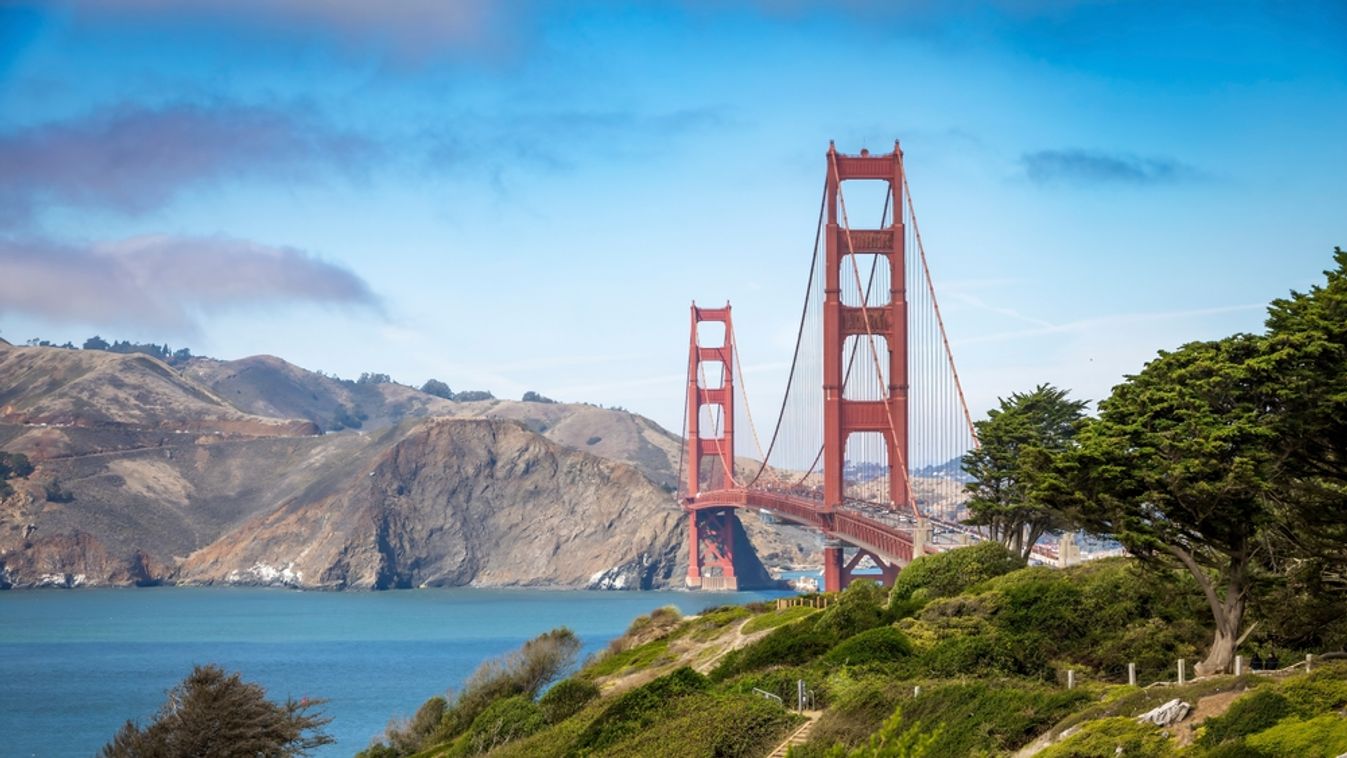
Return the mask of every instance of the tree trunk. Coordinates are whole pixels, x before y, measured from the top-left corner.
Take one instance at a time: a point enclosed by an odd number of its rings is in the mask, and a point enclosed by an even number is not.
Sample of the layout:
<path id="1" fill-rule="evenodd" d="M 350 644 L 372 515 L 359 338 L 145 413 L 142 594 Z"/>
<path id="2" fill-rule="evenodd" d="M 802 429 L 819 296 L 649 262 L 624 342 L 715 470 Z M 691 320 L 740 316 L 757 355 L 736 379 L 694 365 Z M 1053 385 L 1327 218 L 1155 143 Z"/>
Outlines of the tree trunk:
<path id="1" fill-rule="evenodd" d="M 1206 658 L 1194 667 L 1194 675 L 1202 676 L 1224 673 L 1231 670 L 1245 610 L 1248 580 L 1247 559 L 1242 552 L 1229 556 L 1229 566 L 1222 576 L 1225 586 L 1225 596 L 1221 599 L 1211 578 L 1197 563 L 1191 554 L 1178 547 L 1170 546 L 1169 551 L 1187 567 L 1206 597 L 1215 622 L 1214 637 Z"/>

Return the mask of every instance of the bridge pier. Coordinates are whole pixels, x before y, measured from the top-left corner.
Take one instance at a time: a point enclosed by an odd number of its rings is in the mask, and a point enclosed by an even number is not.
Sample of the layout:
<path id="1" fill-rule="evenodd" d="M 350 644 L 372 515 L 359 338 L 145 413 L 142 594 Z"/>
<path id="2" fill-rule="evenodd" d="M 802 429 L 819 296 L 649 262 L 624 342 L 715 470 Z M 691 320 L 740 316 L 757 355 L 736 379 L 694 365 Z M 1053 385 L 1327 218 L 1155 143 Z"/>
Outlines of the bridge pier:
<path id="1" fill-rule="evenodd" d="M 825 539 L 823 551 L 823 591 L 828 592 L 841 592 L 845 587 L 844 547 L 842 541 L 834 539 Z"/>
<path id="2" fill-rule="evenodd" d="M 734 591 L 739 587 L 734 564 L 735 517 L 731 508 L 717 511 L 700 511 L 694 510 L 689 512 L 689 530 L 690 536 L 689 555 L 688 586 L 709 590 Z"/>

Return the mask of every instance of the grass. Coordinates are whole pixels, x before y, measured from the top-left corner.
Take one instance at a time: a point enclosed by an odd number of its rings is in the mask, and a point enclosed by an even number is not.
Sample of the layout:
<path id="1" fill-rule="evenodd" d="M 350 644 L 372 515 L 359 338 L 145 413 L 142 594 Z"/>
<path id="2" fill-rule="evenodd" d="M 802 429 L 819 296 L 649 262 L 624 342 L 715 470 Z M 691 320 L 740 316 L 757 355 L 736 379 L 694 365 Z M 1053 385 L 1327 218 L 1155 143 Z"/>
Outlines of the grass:
<path id="1" fill-rule="evenodd" d="M 638 646 L 618 652 L 605 655 L 583 669 L 580 675 L 591 680 L 601 677 L 615 675 L 631 669 L 642 669 L 654 665 L 667 655 L 670 641 L 669 637 L 663 637 Z"/>
<path id="2" fill-rule="evenodd" d="M 746 623 L 742 630 L 744 634 L 751 634 L 772 629 L 795 621 L 817 612 L 817 609 L 806 606 L 794 606 L 779 610 L 775 610 L 755 617 Z"/>

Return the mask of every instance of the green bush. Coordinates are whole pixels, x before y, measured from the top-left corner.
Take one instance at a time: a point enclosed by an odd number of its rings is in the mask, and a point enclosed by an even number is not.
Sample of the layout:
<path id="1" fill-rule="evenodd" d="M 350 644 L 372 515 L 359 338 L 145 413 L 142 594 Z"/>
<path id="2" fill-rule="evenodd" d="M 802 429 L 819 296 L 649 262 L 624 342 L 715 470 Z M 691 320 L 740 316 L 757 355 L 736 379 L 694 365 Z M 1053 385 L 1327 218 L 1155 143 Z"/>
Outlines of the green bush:
<path id="1" fill-rule="evenodd" d="M 572 677 L 558 683 L 548 690 L 538 702 L 548 723 L 554 724 L 572 716 L 600 695 L 599 687 L 588 680 Z"/>
<path id="2" fill-rule="evenodd" d="M 1224 714 L 1207 719 L 1203 724 L 1203 731 L 1198 743 L 1203 746 L 1212 747 L 1229 740 L 1241 738 L 1267 729 L 1292 713 L 1293 707 L 1284 695 L 1269 689 L 1258 689 L 1235 700 Z"/>
<path id="3" fill-rule="evenodd" d="M 1308 718 L 1332 711 L 1339 711 L 1347 706 L 1347 664 L 1333 664 L 1315 670 L 1308 674 L 1291 678 L 1280 685 L 1278 690 L 1290 703 L 1298 715 Z"/>
<path id="4" fill-rule="evenodd" d="M 918 557 L 900 572 L 890 593 L 890 603 L 895 606 L 910 600 L 918 589 L 924 591 L 920 599 L 931 599 L 955 595 L 986 580 L 1022 568 L 1023 563 L 999 543 L 984 542 L 971 546 L 947 551 L 942 553 Z"/>
<path id="5" fill-rule="evenodd" d="M 580 733 L 572 746 L 575 752 L 600 751 L 643 730 L 660 719 L 666 712 L 676 709 L 673 700 L 704 691 L 710 686 L 707 679 L 688 667 L 682 667 L 668 674 L 620 696 Z"/>
<path id="6" fill-rule="evenodd" d="M 1332 758 L 1347 751 L 1347 719 L 1339 714 L 1324 714 L 1308 720 L 1303 720 L 1293 716 L 1262 732 L 1247 738 L 1246 742 L 1249 747 L 1278 758 Z"/>
<path id="7" fill-rule="evenodd" d="M 911 687 L 888 678 L 867 677 L 858 680 L 841 683 L 838 693 L 830 701 L 827 709 L 811 733 L 810 746 L 817 752 L 830 745 L 839 744 L 849 747 L 865 744 L 871 734 L 880 728 L 894 711 L 901 698 L 911 693 Z"/>
<path id="8" fill-rule="evenodd" d="M 1130 758 L 1164 758 L 1175 754 L 1167 737 L 1155 726 L 1124 717 L 1112 717 L 1086 723 L 1077 733 L 1039 753 L 1037 758 L 1115 758 L 1120 755 Z"/>
<path id="9" fill-rule="evenodd" d="M 813 617 L 775 629 L 751 644 L 727 654 L 710 676 L 713 681 L 722 681 L 735 675 L 776 665 L 796 665 L 808 662 L 824 654 L 838 642 L 838 635 L 816 628 L 813 624 Z"/>
<path id="10" fill-rule="evenodd" d="M 884 626 L 862 632 L 846 639 L 837 645 L 824 656 L 824 662 L 837 665 L 861 665 L 869 663 L 886 663 L 898 661 L 910 655 L 912 651 L 912 644 L 900 631 L 890 626 Z"/>
<path id="11" fill-rule="evenodd" d="M 751 695 L 706 693 L 689 696 L 650 726 L 603 751 L 604 756 L 641 758 L 654 757 L 683 758 L 687 756 L 714 756 L 726 758 L 747 758 L 765 755 L 782 739 L 799 719 L 773 702 Z"/>
<path id="12" fill-rule="evenodd" d="M 512 741 L 530 735 L 546 726 L 546 719 L 540 706 L 527 696 L 518 695 L 493 702 L 474 719 L 467 733 L 470 750 L 472 754 L 481 754 Z"/>
<path id="13" fill-rule="evenodd" d="M 860 579 L 851 583 L 819 616 L 814 628 L 833 634 L 838 639 L 842 639 L 886 623 L 889 619 L 885 605 L 883 589 L 873 582 Z"/>
<path id="14" fill-rule="evenodd" d="M 985 752 L 1012 751 L 1021 747 L 1081 704 L 1090 700 L 1091 696 L 1082 689 L 1067 690 L 1003 680 L 932 685 L 923 690 L 920 696 L 901 699 L 895 713 L 901 714 L 901 723 L 920 724 L 929 732 L 940 731 L 939 738 L 932 743 L 930 755 L 962 756 Z"/>

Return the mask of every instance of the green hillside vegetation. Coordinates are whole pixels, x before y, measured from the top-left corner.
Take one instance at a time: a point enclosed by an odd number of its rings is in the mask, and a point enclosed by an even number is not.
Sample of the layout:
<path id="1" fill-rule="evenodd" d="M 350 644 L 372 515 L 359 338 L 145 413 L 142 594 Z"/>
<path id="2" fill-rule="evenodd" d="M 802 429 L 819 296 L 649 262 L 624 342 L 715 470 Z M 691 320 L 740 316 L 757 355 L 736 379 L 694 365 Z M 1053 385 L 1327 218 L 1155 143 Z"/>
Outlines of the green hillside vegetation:
<path id="1" fill-rule="evenodd" d="M 499 683 L 480 673 L 455 698 L 433 698 L 409 721 L 396 726 L 364 756 L 766 756 L 805 721 L 794 709 L 798 680 L 804 680 L 818 718 L 807 741 L 791 749 L 794 757 L 1011 755 L 1032 745 L 1040 756 L 1130 756 L 1336 756 L 1346 750 L 1347 662 L 1324 661 L 1309 672 L 1206 677 L 1181 686 L 1173 684 L 1175 660 L 1198 658 L 1211 636 L 1202 590 L 1184 571 L 1155 571 L 1132 559 L 1106 559 L 1066 569 L 1020 566 L 1012 553 L 992 543 L 919 558 L 891 592 L 859 581 L 840 594 L 805 597 L 785 610 L 768 603 L 722 608 L 684 619 L 668 608 L 636 620 L 626 634 L 549 689 Z M 1195 705 L 1215 696 L 1230 708 L 1163 729 L 1136 721 L 1137 716 L 1175 697 Z M 506 682 L 519 680 L 509 663 L 484 666 Z M 1136 662 L 1142 686 L 1127 686 L 1126 665 Z M 980 579 L 965 588 L 950 578 L 962 573 Z M 1063 675 L 1074 670 L 1077 684 L 1068 690 Z"/>

